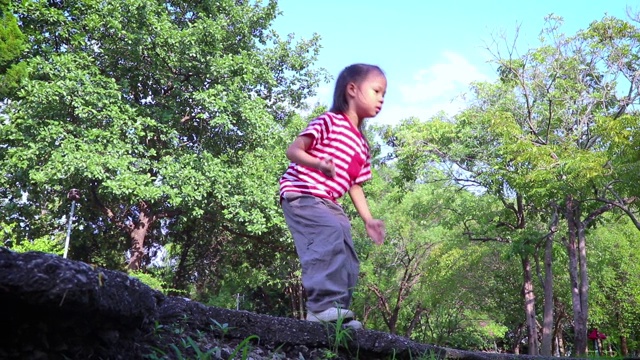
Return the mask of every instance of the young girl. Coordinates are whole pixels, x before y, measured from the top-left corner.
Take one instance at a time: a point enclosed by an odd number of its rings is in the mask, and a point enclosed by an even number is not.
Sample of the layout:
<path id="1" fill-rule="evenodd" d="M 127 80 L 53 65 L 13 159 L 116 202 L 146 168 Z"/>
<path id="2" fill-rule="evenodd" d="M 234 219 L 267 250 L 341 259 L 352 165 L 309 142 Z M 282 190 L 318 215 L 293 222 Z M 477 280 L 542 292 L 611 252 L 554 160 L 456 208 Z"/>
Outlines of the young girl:
<path id="1" fill-rule="evenodd" d="M 302 268 L 302 282 L 308 297 L 306 319 L 310 321 L 334 321 L 342 317 L 344 325 L 360 329 L 362 324 L 354 319 L 354 314 L 349 308 L 359 272 L 359 262 L 352 242 L 350 222 L 337 200 L 347 192 L 364 223 L 367 233 L 376 245 L 384 242 L 384 223 L 372 218 L 361 185 L 371 178 L 371 170 L 369 146 L 362 133 L 365 118 L 375 117 L 382 108 L 387 84 L 385 75 L 379 67 L 365 64 L 355 64 L 344 68 L 337 80 L 331 110 L 313 120 L 288 148 L 286 154 L 291 163 L 280 181 L 280 194 L 285 219 L 293 237 Z"/>

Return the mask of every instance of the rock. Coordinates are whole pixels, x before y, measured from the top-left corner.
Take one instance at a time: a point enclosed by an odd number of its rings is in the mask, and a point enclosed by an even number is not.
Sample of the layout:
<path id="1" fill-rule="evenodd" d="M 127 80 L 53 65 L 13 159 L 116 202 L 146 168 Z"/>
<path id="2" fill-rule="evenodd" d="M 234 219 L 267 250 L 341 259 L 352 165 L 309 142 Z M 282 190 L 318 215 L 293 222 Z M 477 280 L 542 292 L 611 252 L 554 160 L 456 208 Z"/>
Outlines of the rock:
<path id="1" fill-rule="evenodd" d="M 347 346 L 337 351 L 332 340 L 335 332 L 330 325 L 206 306 L 182 297 L 167 297 L 123 273 L 94 267 L 88 264 L 38 252 L 18 253 L 0 247 L 0 318 L 3 324 L 0 336 L 0 359 L 138 359 L 153 358 L 170 359 L 193 356 L 198 352 L 210 353 L 212 359 L 228 357 L 246 350 L 250 359 L 311 359 L 326 358 L 329 353 L 333 358 L 386 359 L 448 358 L 453 359 L 522 359 L 528 356 L 468 352 L 416 343 L 406 338 L 378 331 L 358 330 L 352 332 Z"/>
<path id="2" fill-rule="evenodd" d="M 9 354 L 5 358 L 40 359 L 43 353 L 52 358 L 88 359 L 102 353 L 112 354 L 115 349 L 120 353 L 130 351 L 134 354 L 140 353 L 133 342 L 122 338 L 139 337 L 156 317 L 158 304 L 163 295 L 123 273 L 94 267 L 81 262 L 68 260 L 54 255 L 35 252 L 15 253 L 0 247 L 0 316 L 4 324 L 0 341 L 0 347 Z M 132 358 L 124 355 L 109 358 Z"/>

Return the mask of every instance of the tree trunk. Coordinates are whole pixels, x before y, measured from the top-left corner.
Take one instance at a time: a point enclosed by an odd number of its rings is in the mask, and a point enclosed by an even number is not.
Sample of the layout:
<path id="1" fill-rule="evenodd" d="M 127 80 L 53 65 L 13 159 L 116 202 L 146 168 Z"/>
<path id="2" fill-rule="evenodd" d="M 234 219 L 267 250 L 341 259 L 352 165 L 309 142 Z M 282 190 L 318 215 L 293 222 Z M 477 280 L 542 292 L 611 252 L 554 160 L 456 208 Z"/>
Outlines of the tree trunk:
<path id="1" fill-rule="evenodd" d="M 584 342 L 584 348 L 586 353 L 587 337 L 588 303 L 589 283 L 587 265 L 586 243 L 585 226 L 582 222 L 577 222 L 578 228 L 578 244 L 580 287 L 580 300 L 581 310 L 579 319 L 579 324 L 576 325 L 576 333 L 581 332 L 580 340 Z M 576 349 L 580 349 L 578 339 L 579 337 L 576 335 L 576 345 Z M 581 355 L 585 353 L 580 353 Z"/>
<path id="2" fill-rule="evenodd" d="M 524 277 L 523 286 L 524 308 L 525 312 L 528 342 L 528 355 L 538 355 L 538 351 L 539 345 L 538 341 L 537 326 L 535 306 L 535 297 L 533 289 L 532 272 L 530 260 L 528 255 L 523 255 L 521 260 L 522 260 L 523 271 Z"/>
<path id="3" fill-rule="evenodd" d="M 147 234 L 154 220 L 154 216 L 150 215 L 145 206 L 142 206 L 138 214 L 138 221 L 131 226 L 130 234 L 131 244 L 131 258 L 129 259 L 129 263 L 127 267 L 130 270 L 140 270 L 142 267 L 142 261 L 145 254 L 144 245 Z"/>
<path id="4" fill-rule="evenodd" d="M 293 317 L 301 320 L 305 320 L 305 315 L 304 311 L 305 305 L 305 290 L 302 285 L 298 278 L 295 278 L 294 274 L 291 274 L 290 279 L 290 284 L 287 286 L 286 291 L 288 293 L 290 301 L 290 309 L 292 313 Z"/>
<path id="5" fill-rule="evenodd" d="M 586 314 L 583 314 L 584 311 L 581 292 L 583 288 L 581 282 L 583 274 L 579 274 L 579 267 L 582 268 L 579 264 L 579 238 L 578 234 L 579 220 L 579 211 L 578 206 L 572 196 L 567 196 L 565 216 L 568 226 L 568 236 L 565 240 L 565 245 L 567 249 L 569 261 L 569 270 L 572 299 L 574 331 L 574 346 L 576 350 L 576 356 L 581 356 L 586 354 L 587 344 Z"/>
<path id="6" fill-rule="evenodd" d="M 523 324 L 519 324 L 517 328 L 514 333 L 514 337 L 513 342 L 511 345 L 511 352 L 514 354 L 519 355 L 520 353 L 521 344 L 522 336 L 522 329 L 524 326 Z"/>
<path id="7" fill-rule="evenodd" d="M 553 322 L 554 316 L 553 312 L 554 308 L 553 293 L 553 283 L 552 260 L 553 236 L 549 236 L 546 240 L 545 249 L 544 266 L 545 264 L 545 276 L 543 288 L 544 294 L 543 322 L 542 331 L 542 341 L 540 354 L 544 356 L 552 356 L 553 326 Z"/>
<path id="8" fill-rule="evenodd" d="M 565 356 L 566 352 L 564 344 L 564 339 L 561 332 L 556 336 L 557 345 L 557 349 L 556 351 L 559 357 Z"/>
<path id="9" fill-rule="evenodd" d="M 565 356 L 565 352 L 563 336 L 563 325 L 567 319 L 565 308 L 563 303 L 556 298 L 554 298 L 555 316 L 554 335 L 553 335 L 555 339 L 553 352 L 554 356 Z"/>
<path id="10" fill-rule="evenodd" d="M 412 333 L 416 326 L 419 322 L 421 318 L 422 314 L 425 310 L 422 306 L 423 305 L 419 304 L 416 309 L 413 316 L 411 321 L 405 333 L 405 337 L 410 338 L 411 338 Z"/>
<path id="11" fill-rule="evenodd" d="M 397 307 L 391 315 L 387 324 L 389 329 L 389 333 L 392 334 L 396 334 L 397 328 L 396 330 L 397 322 L 398 318 Z"/>
<path id="12" fill-rule="evenodd" d="M 151 214 L 146 203 L 141 200 L 138 206 L 140 210 L 134 215 L 137 215 L 137 221 L 124 221 L 118 216 L 108 207 L 103 204 L 98 195 L 98 183 L 93 183 L 90 189 L 92 203 L 120 229 L 128 234 L 131 242 L 131 256 L 127 265 L 127 269 L 135 271 L 141 269 L 143 259 L 145 254 L 144 245 L 147 234 L 153 223 L 161 217 Z"/>
<path id="13" fill-rule="evenodd" d="M 621 355 L 625 357 L 628 356 L 629 352 L 627 340 L 627 337 L 622 335 L 620 337 L 620 352 L 622 352 L 618 355 Z"/>
<path id="14" fill-rule="evenodd" d="M 557 210 L 556 206 L 550 227 L 550 232 L 545 241 L 545 249 L 544 262 L 545 276 L 543 284 L 544 298 L 542 340 L 540 354 L 544 356 L 552 356 L 553 328 L 553 322 L 554 316 L 553 312 L 554 308 L 553 277 L 552 265 L 553 261 L 553 244 L 558 221 Z"/>
<path id="15" fill-rule="evenodd" d="M 175 290 L 186 290 L 186 280 L 188 272 L 187 266 L 189 252 L 192 246 L 191 240 L 191 234 L 188 230 L 185 235 L 185 240 L 182 246 L 179 259 L 175 273 L 172 283 L 172 289 L 169 293 L 174 296 L 179 295 L 179 291 Z"/>

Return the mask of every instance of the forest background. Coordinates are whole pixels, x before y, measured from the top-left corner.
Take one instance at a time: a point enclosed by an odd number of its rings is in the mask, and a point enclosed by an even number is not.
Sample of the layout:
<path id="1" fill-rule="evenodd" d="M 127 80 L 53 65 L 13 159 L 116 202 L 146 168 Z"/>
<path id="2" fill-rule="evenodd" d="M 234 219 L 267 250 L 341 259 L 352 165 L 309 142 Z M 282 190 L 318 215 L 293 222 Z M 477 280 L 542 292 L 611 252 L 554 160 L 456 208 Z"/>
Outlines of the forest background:
<path id="1" fill-rule="evenodd" d="M 37 250 L 61 254 L 70 228 L 69 258 L 130 273 L 163 292 L 188 297 L 207 304 L 301 319 L 305 307 L 296 253 L 278 205 L 278 178 L 287 166 L 284 149 L 309 120 L 326 109 L 327 103 L 317 103 L 317 90 L 332 82 L 329 70 L 317 65 L 323 44 L 319 35 L 301 38 L 280 34 L 272 27 L 279 15 L 277 2 L 241 1 L 20 1 L 0 0 L 0 214 L 3 245 L 18 251 Z M 609 336 L 601 343 L 610 355 L 637 354 L 640 349 L 640 222 L 638 218 L 639 138 L 640 32 L 638 15 L 631 10 L 623 18 L 606 15 L 589 21 L 580 29 L 565 34 L 561 16 L 547 15 L 536 45 L 522 47 L 516 34 L 495 37 L 485 47 L 496 77 L 469 82 L 457 108 L 418 119 L 414 113 L 367 127 L 374 151 L 374 179 L 365 185 L 371 209 L 387 223 L 387 241 L 383 247 L 373 247 L 348 200 L 342 204 L 353 219 L 354 237 L 362 268 L 353 308 L 368 328 L 401 334 L 421 342 L 464 349 L 551 355 L 581 355 L 594 346 L 586 334 L 595 327 Z M 69 197 L 70 189 L 78 189 L 79 198 Z"/>

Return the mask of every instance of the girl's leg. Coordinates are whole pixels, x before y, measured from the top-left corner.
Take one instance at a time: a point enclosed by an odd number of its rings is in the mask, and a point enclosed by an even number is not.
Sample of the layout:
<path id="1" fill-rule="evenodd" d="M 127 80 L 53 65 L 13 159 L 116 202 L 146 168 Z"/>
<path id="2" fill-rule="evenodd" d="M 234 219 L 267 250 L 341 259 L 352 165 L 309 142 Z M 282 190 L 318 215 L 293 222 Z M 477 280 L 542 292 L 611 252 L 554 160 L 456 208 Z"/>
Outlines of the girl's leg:
<path id="1" fill-rule="evenodd" d="M 357 280 L 359 264 L 354 250 L 350 232 L 350 222 L 342 210 L 337 204 L 313 196 L 295 195 L 283 198 L 282 206 L 286 221 L 294 239 L 296 249 L 302 265 L 302 281 L 308 296 L 307 307 L 308 311 L 315 313 L 321 312 L 332 307 L 340 307 L 346 310 L 350 305 L 352 294 Z"/>

